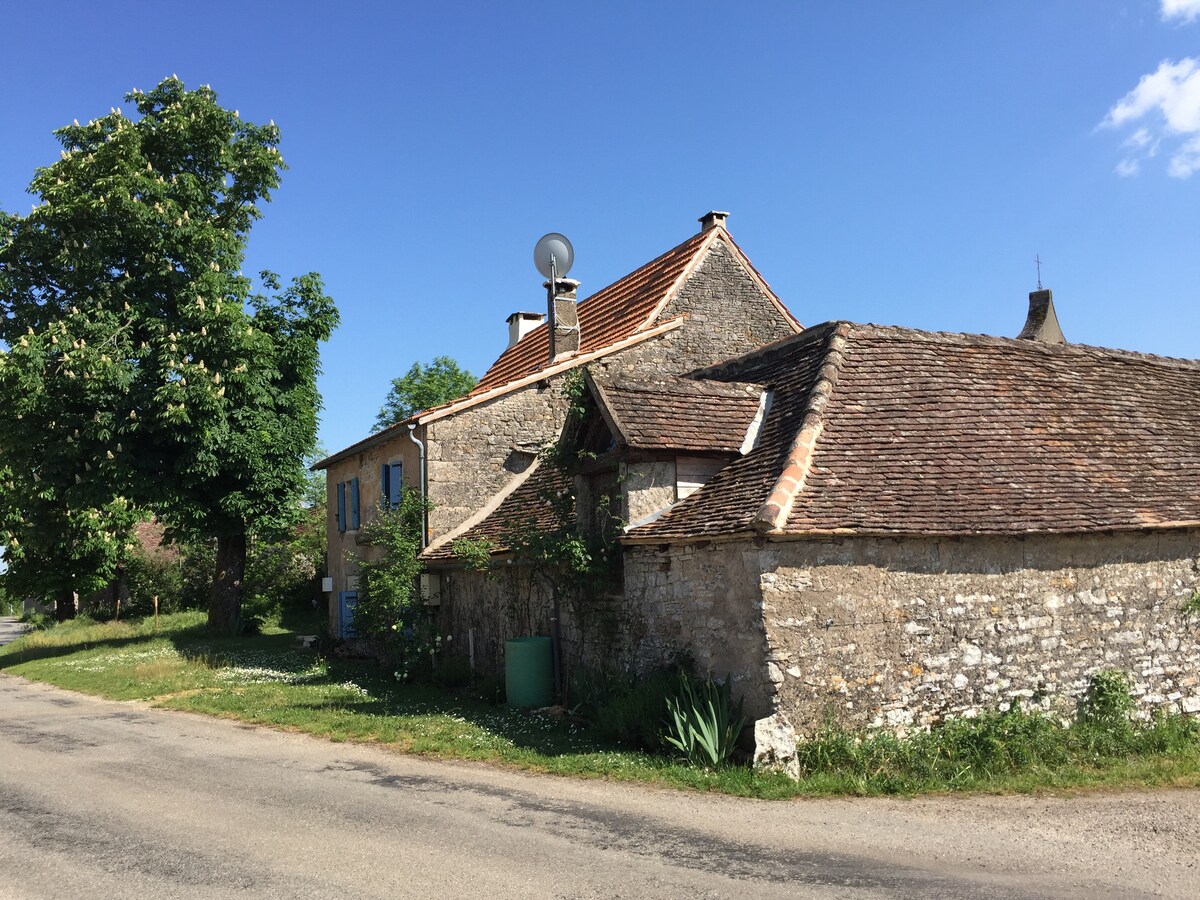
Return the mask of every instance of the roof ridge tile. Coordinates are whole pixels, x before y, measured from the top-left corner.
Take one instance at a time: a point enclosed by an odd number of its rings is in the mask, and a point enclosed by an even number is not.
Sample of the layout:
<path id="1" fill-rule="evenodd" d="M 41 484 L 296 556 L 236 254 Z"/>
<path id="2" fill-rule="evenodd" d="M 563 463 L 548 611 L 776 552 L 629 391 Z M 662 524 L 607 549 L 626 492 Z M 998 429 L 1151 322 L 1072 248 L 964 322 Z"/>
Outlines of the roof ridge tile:
<path id="1" fill-rule="evenodd" d="M 803 489 L 811 468 L 815 447 L 824 428 L 823 414 L 836 387 L 844 359 L 844 351 L 850 331 L 849 323 L 839 323 L 830 331 L 825 349 L 825 361 L 819 369 L 807 402 L 801 425 L 788 452 L 782 471 L 765 501 L 753 517 L 751 525 L 759 533 L 780 530 L 787 521 L 796 498 Z"/>

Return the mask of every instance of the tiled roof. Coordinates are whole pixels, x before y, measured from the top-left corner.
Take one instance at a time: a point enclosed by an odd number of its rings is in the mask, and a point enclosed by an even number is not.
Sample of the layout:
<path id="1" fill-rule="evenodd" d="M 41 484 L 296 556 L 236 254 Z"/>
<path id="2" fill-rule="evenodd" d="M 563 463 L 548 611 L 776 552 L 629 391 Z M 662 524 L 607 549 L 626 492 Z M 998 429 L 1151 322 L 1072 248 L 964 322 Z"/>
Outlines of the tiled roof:
<path id="1" fill-rule="evenodd" d="M 598 357 L 682 324 L 682 319 L 660 321 L 660 313 L 685 274 L 702 260 L 709 246 L 717 240 L 727 243 L 781 314 L 799 331 L 802 327 L 772 291 L 724 227 L 717 225 L 698 233 L 614 283 L 578 303 L 580 347 L 575 353 L 557 358 L 555 369 L 569 368 L 584 363 L 593 355 Z M 418 413 L 333 454 L 313 465 L 313 470 L 327 468 L 337 462 L 407 431 L 407 425 L 453 414 L 473 403 L 485 402 L 537 377 L 550 367 L 547 326 L 544 322 L 502 353 L 467 395 Z"/>
<path id="2" fill-rule="evenodd" d="M 549 499 L 572 487 L 571 479 L 561 468 L 553 466 L 541 466 L 506 497 L 493 512 L 476 525 L 457 535 L 456 539 L 485 540 L 491 542 L 493 554 L 508 550 L 507 541 L 514 533 L 525 531 L 541 533 L 554 531 L 562 525 L 557 508 Z M 453 540 L 446 540 L 430 546 L 421 555 L 422 560 L 443 561 L 455 558 L 452 548 Z"/>
<path id="3" fill-rule="evenodd" d="M 656 521 L 628 533 L 633 540 L 675 540 L 761 530 L 776 533 L 882 533 L 940 535 L 1081 532 L 1200 524 L 1200 363 L 1077 345 L 1058 345 L 974 335 L 928 333 L 899 328 L 830 323 L 699 374 L 768 384 L 775 392 L 758 447 L 717 474 L 712 481 Z"/>
<path id="4" fill-rule="evenodd" d="M 666 377 L 651 383 L 588 376 L 600 403 L 603 415 L 613 429 L 619 445 L 633 449 L 738 452 L 758 411 L 763 391 L 760 385 L 716 382 Z"/>
<path id="5" fill-rule="evenodd" d="M 579 302 L 580 355 L 610 345 L 632 334 L 648 323 L 651 315 L 714 233 L 702 231 L 609 286 Z M 543 323 L 501 354 L 468 396 L 486 391 L 536 372 L 548 365 L 548 327 Z"/>

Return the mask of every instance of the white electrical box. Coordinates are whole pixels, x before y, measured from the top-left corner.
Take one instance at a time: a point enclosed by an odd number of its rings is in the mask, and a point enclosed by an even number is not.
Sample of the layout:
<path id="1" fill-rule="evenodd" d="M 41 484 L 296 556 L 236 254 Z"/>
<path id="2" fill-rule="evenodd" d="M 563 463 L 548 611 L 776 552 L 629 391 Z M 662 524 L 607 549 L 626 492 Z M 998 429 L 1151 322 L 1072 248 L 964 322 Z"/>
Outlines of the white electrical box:
<path id="1" fill-rule="evenodd" d="M 427 605 L 432 606 L 438 606 L 441 602 L 441 577 L 439 573 L 425 573 L 420 576 L 420 591 L 423 602 Z"/>

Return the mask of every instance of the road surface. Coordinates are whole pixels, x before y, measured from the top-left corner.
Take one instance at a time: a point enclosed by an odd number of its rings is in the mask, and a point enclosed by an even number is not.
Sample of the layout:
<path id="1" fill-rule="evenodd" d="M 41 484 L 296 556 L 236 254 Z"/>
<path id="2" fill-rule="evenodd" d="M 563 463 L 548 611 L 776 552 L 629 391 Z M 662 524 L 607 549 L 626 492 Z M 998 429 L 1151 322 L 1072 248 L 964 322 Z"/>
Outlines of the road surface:
<path id="1" fill-rule="evenodd" d="M 1200 791 L 1166 791 L 1062 798 L 997 797 L 757 802 L 602 782 L 531 776 L 482 766 L 424 761 L 369 747 L 340 744 L 135 704 L 107 702 L 0 675 L 0 897 L 111 898 L 368 897 L 978 897 L 982 898 L 1200 896 Z"/>

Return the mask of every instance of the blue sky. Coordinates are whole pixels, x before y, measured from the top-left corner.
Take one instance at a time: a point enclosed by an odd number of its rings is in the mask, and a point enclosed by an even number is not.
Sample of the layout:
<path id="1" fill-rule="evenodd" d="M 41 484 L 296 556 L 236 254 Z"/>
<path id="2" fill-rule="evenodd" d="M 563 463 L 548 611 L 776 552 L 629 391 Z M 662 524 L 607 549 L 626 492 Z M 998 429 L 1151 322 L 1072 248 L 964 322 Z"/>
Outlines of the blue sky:
<path id="1" fill-rule="evenodd" d="M 105 113 L 131 88 L 147 88 L 175 72 L 190 86 L 208 83 L 245 118 L 279 123 L 290 170 L 252 238 L 247 270 L 320 271 L 344 321 L 324 353 L 322 443 L 333 451 L 367 434 L 391 379 L 417 361 L 448 353 L 479 375 L 505 346 L 507 314 L 545 304 L 531 249 L 542 232 L 561 230 L 573 239 L 582 295 L 590 294 L 687 237 L 708 208 L 731 210 L 730 230 L 792 311 L 807 325 L 833 318 L 1012 336 L 1022 326 L 1038 253 L 1068 340 L 1180 356 L 1200 353 L 1200 122 L 1200 0 L 961 3 L 321 3 L 6 3 L 0 11 L 5 116 L 0 131 L 0 208 L 27 212 L 32 171 L 58 157 L 52 129 Z"/>

